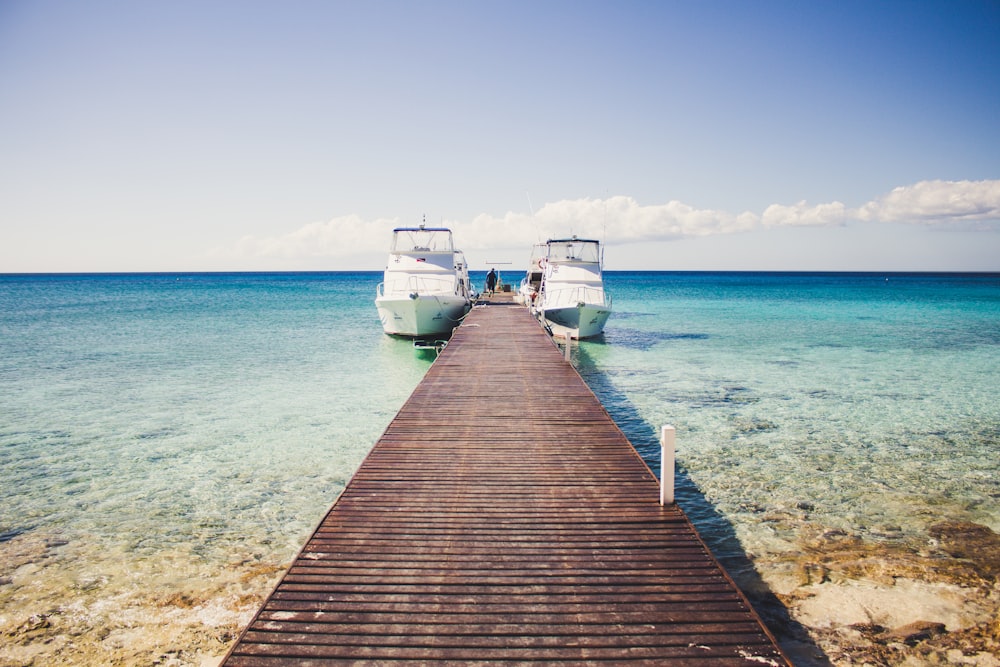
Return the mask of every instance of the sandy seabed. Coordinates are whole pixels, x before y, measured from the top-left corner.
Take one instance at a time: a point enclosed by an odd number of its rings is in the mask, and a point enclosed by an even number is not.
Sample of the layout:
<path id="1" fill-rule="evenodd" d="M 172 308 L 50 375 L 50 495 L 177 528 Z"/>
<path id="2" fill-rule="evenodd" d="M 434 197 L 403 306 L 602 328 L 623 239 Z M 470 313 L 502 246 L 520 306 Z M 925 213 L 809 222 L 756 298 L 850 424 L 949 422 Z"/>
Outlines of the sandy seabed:
<path id="1" fill-rule="evenodd" d="M 820 530 L 798 541 L 798 549 L 725 563 L 795 666 L 963 665 L 1000 667 L 1000 536 L 981 524 L 954 522 L 933 526 L 929 543 L 917 548 L 888 534 L 875 543 L 835 530 Z M 287 564 L 269 562 L 259 554 L 237 554 L 224 568 L 210 567 L 194 553 L 159 554 L 149 561 L 106 558 L 97 566 L 73 544 L 53 535 L 25 534 L 0 543 L 0 667 L 66 665 L 148 665 L 208 667 L 217 665 L 280 577 Z"/>
<path id="2" fill-rule="evenodd" d="M 982 667 L 1000 667 L 1000 537 L 986 526 L 965 522 L 948 522 L 932 526 L 928 543 L 915 547 L 901 535 L 884 534 L 878 541 L 866 541 L 839 530 L 816 529 L 811 536 L 800 540 L 797 550 L 769 555 L 728 568 L 796 667 L 824 666 L 971 665 Z"/>
<path id="3" fill-rule="evenodd" d="M 287 564 L 269 562 L 257 554 L 236 554 L 224 567 L 211 566 L 194 552 L 158 553 L 155 559 L 139 560 L 105 554 L 99 559 L 80 552 L 84 548 L 54 536 L 44 536 L 32 533 L 0 543 L 0 667 L 83 665 L 150 665 L 207 667 L 217 665 L 279 579 Z"/>

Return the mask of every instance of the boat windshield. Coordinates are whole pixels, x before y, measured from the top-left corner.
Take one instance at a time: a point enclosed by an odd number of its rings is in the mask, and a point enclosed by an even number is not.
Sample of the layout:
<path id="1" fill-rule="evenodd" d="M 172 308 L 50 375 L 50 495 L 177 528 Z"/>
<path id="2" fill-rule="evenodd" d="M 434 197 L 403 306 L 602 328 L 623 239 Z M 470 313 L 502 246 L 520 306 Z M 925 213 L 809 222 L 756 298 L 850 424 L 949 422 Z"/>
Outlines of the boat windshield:
<path id="1" fill-rule="evenodd" d="M 548 261 L 553 262 L 563 262 L 572 261 L 590 263 L 600 263 L 599 241 L 576 239 L 570 240 L 552 240 L 548 242 Z"/>
<path id="2" fill-rule="evenodd" d="M 394 230 L 391 252 L 396 253 L 421 252 L 454 252 L 451 230 L 444 228 L 421 228 L 398 228 Z"/>

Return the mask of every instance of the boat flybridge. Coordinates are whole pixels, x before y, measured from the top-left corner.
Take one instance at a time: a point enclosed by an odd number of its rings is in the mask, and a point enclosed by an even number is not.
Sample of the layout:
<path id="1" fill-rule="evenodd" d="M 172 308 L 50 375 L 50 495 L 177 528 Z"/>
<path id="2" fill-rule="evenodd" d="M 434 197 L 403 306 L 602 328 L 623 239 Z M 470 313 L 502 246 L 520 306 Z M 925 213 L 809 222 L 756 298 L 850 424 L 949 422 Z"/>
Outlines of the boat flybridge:
<path id="1" fill-rule="evenodd" d="M 464 254 L 454 248 L 451 229 L 426 227 L 422 224 L 418 227 L 402 227 L 394 229 L 389 256 L 382 283 L 378 285 L 375 303 L 385 334 L 418 338 L 448 335 L 470 310 L 475 297 L 472 289 Z"/>
<path id="2" fill-rule="evenodd" d="M 574 237 L 567 239 L 553 239 L 544 244 L 544 254 L 540 253 L 536 265 L 530 266 L 522 286 L 522 293 L 526 295 L 534 313 L 549 329 L 554 337 L 580 339 L 593 337 L 602 333 L 612 310 L 612 300 L 603 287 L 603 252 L 599 241 Z M 536 292 L 532 292 L 532 284 L 537 271 L 533 272 L 533 267 L 541 270 Z"/>

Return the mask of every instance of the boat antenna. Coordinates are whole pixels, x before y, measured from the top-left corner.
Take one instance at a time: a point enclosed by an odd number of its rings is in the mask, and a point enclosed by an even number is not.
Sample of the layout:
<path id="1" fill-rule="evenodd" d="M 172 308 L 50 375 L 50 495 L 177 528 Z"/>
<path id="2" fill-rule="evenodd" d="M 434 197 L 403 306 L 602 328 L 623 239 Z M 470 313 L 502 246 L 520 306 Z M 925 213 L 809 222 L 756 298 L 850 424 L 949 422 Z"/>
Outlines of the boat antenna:
<path id="1" fill-rule="evenodd" d="M 606 244 L 607 234 L 607 222 L 608 200 L 608 191 L 606 190 L 603 205 L 604 203 L 604 214 L 602 226 L 602 256 L 603 254 L 603 248 Z"/>

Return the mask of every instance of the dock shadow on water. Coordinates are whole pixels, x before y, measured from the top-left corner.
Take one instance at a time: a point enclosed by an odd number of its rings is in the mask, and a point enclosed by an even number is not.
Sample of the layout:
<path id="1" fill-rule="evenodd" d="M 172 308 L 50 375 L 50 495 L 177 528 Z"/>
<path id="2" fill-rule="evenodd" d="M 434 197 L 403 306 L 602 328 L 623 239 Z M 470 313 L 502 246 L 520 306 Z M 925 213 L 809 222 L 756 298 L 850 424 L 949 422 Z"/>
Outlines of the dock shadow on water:
<path id="1" fill-rule="evenodd" d="M 682 333 L 651 331 L 632 328 L 616 328 L 607 331 L 597 338 L 588 339 L 587 344 L 596 343 L 607 343 L 629 348 L 645 351 L 662 342 L 684 340 L 704 340 L 710 337 L 707 333 L 687 332 Z"/>
<path id="2" fill-rule="evenodd" d="M 675 472 L 675 498 L 715 557 L 733 579 L 778 641 L 782 648 L 798 667 L 821 667 L 833 664 L 827 655 L 811 638 L 806 628 L 792 617 L 789 610 L 768 586 L 743 548 L 732 525 L 701 492 L 682 465 L 677 465 Z M 601 370 L 586 349 L 591 345 L 601 345 L 606 342 L 604 336 L 571 346 L 571 359 L 578 372 L 608 411 L 614 421 L 654 473 L 658 475 L 661 464 L 660 444 L 656 428 L 646 422 L 624 394 L 616 388 L 608 375 Z"/>

